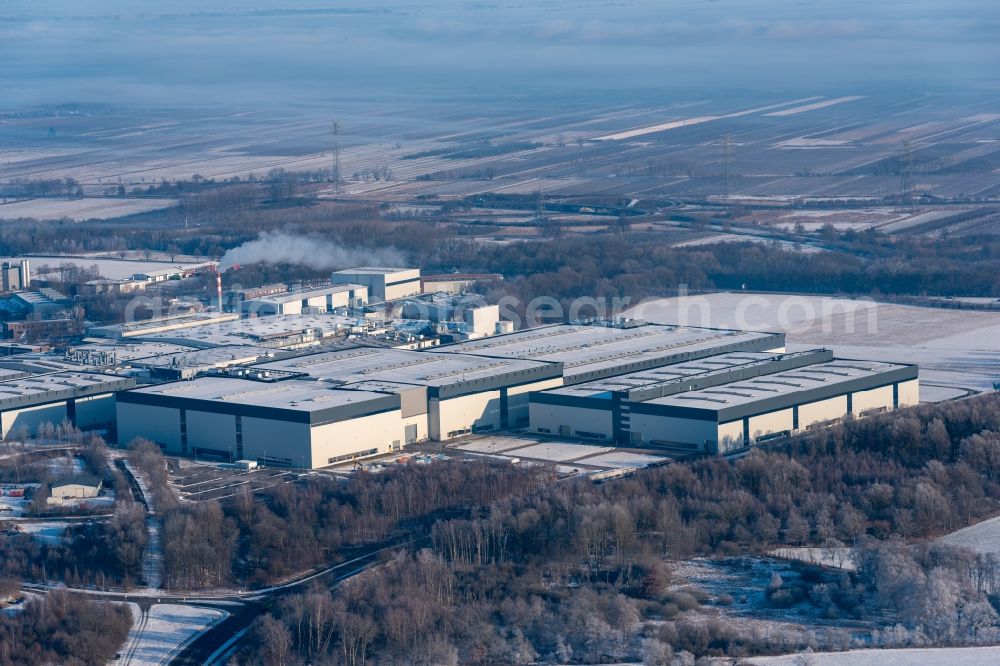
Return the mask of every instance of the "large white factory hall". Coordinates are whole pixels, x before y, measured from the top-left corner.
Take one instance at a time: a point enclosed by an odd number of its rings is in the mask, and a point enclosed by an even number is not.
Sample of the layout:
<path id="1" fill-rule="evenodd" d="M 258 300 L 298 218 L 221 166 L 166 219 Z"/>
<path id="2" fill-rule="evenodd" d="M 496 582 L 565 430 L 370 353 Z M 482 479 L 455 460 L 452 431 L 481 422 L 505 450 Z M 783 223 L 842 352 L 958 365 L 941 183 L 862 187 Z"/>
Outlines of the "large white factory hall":
<path id="1" fill-rule="evenodd" d="M 535 393 L 530 396 L 530 425 L 533 432 L 615 443 L 627 446 L 658 444 L 710 453 L 726 453 L 757 443 L 834 421 L 848 414 L 860 416 L 919 403 L 917 366 L 864 361 L 835 360 L 831 351 L 820 349 L 794 353 L 734 352 L 636 373 Z"/>
<path id="2" fill-rule="evenodd" d="M 583 325 L 553 325 L 420 351 L 375 347 L 357 347 L 315 352 L 291 352 L 247 366 L 232 367 L 211 376 L 127 390 L 117 393 L 117 429 L 120 443 L 140 436 L 158 442 L 168 453 L 254 460 L 269 465 L 315 468 L 396 450 L 424 439 L 447 441 L 470 433 L 518 430 L 576 441 L 602 441 L 624 446 L 672 447 L 707 453 L 725 453 L 852 415 L 856 417 L 918 403 L 917 366 L 835 359 L 827 349 L 785 354 L 783 334 L 656 325 L 630 320 Z"/>

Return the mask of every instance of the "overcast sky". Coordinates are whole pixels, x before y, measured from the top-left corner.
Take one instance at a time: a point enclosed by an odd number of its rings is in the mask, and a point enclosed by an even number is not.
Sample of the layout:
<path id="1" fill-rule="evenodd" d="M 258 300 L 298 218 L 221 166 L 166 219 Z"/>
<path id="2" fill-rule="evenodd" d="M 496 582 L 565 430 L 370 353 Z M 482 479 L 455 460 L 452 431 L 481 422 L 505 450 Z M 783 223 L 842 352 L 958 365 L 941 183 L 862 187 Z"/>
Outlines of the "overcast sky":
<path id="1" fill-rule="evenodd" d="M 583 2 L 532 0 L 466 2 L 401 0 L 348 3 L 311 0 L 162 0 L 4 0 L 0 5 L 0 108 L 67 102 L 162 103 L 237 102 L 284 98 L 305 100 L 379 91 L 441 95 L 497 90 L 614 91 L 669 89 L 798 89 L 810 92 L 878 85 L 997 89 L 1000 46 L 1000 0 L 634 0 Z"/>

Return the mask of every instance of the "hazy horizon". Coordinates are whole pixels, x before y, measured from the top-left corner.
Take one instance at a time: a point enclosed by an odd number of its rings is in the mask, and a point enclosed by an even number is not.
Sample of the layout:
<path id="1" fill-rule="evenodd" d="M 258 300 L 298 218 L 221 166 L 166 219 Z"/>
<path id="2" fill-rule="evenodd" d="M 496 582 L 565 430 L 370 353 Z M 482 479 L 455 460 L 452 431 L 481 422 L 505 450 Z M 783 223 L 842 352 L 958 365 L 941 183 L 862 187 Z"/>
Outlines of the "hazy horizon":
<path id="1" fill-rule="evenodd" d="M 371 94 L 431 95 L 440 100 L 449 95 L 541 90 L 549 94 L 663 90 L 770 89 L 811 91 L 889 86 L 996 91 L 995 68 L 1000 59 L 1000 10 L 988 0 L 892 2 L 754 2 L 734 0 L 683 2 L 551 2 L 532 4 L 397 1 L 376 4 L 283 0 L 201 3 L 185 0 L 170 3 L 9 0 L 0 11 L 0 108 L 7 110 L 38 105 L 73 103 L 154 104 L 249 103 L 293 104 Z"/>

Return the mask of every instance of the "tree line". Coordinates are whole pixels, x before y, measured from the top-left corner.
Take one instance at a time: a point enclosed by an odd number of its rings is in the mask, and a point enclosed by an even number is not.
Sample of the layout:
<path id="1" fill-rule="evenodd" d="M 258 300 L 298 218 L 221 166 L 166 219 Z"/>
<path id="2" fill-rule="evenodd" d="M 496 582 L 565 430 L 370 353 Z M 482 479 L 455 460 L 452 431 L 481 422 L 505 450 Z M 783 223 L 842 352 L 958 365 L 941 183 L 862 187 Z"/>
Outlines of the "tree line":
<path id="1" fill-rule="evenodd" d="M 0 532 L 0 575 L 41 583 L 62 582 L 72 587 L 119 588 L 128 589 L 142 582 L 142 556 L 147 539 L 144 508 L 133 501 L 127 481 L 119 470 L 108 465 L 105 441 L 98 437 L 91 437 L 79 452 L 88 470 L 116 492 L 111 516 L 99 516 L 90 521 L 71 524 L 57 542 L 43 541 L 30 534 L 21 532 L 14 521 L 5 524 L 6 529 Z M 0 483 L 40 483 L 28 510 L 33 516 L 52 513 L 46 502 L 49 487 L 58 474 L 46 452 L 24 451 L 0 459 Z M 67 466 L 64 475 L 72 472 L 72 466 Z M 67 510 L 60 508 L 58 513 L 65 514 Z"/>
<path id="2" fill-rule="evenodd" d="M 595 484 L 583 479 L 539 486 L 503 496 L 470 515 L 439 518 L 432 526 L 430 548 L 416 555 L 400 554 L 391 563 L 330 591 L 316 590 L 291 599 L 257 625 L 259 660 L 269 664 L 332 661 L 338 663 L 602 663 L 625 660 L 666 663 L 681 654 L 740 656 L 815 648 L 842 649 L 851 645 L 851 632 L 778 632 L 768 635 L 702 619 L 688 612 L 733 600 L 700 598 L 672 584 L 670 563 L 701 555 L 720 557 L 761 556 L 777 545 L 854 546 L 858 571 L 833 574 L 813 569 L 798 582 L 776 578 L 767 589 L 767 603 L 779 608 L 805 603 L 830 620 L 869 627 L 873 645 L 980 644 L 1000 639 L 996 609 L 1000 558 L 934 544 L 910 548 L 901 539 L 929 538 L 1000 512 L 1000 494 L 990 453 L 1000 438 L 1000 395 L 990 395 L 874 416 L 804 435 L 772 450 L 758 450 L 735 462 L 712 458 L 639 471 L 630 478 Z"/>
<path id="3" fill-rule="evenodd" d="M 216 256 L 271 229 L 317 236 L 354 248 L 380 248 L 389 244 L 426 270 L 501 273 L 508 278 L 494 289 L 527 301 L 541 294 L 567 300 L 578 296 L 642 298 L 669 295 L 681 284 L 693 289 L 743 289 L 819 293 L 966 296 L 1000 295 L 1000 241 L 995 234 L 942 237 L 890 237 L 875 231 L 829 230 L 816 237 L 828 251 L 805 253 L 774 243 L 738 242 L 674 248 L 676 233 L 630 232 L 592 237 L 553 237 L 528 242 L 484 243 L 478 238 L 483 229 L 450 220 L 448 213 L 404 219 L 376 205 L 317 202 L 301 204 L 292 192 L 270 190 L 303 181 L 295 175 L 277 173 L 265 183 L 237 183 L 191 192 L 176 207 L 136 217 L 127 225 L 97 221 L 79 222 L 25 220 L 0 228 L 0 248 L 4 253 L 114 251 L 137 247 L 155 251 Z M 270 278 L 245 269 L 231 279 L 249 287 Z M 283 271 L 299 278 L 312 274 L 299 267 Z M 105 233 L 114 224 L 115 234 Z M 815 238 L 805 233 L 802 241 Z"/>
<path id="4" fill-rule="evenodd" d="M 179 503 L 170 491 L 165 460 L 155 445 L 137 444 L 130 456 L 148 475 L 163 526 L 165 583 L 174 589 L 266 584 L 335 561 L 357 545 L 381 543 L 394 536 L 428 536 L 425 552 L 398 555 L 389 563 L 332 592 L 317 589 L 291 598 L 255 628 L 267 663 L 498 663 L 588 663 L 639 659 L 664 664 L 679 654 L 735 655 L 850 645 L 849 634 L 792 632 L 765 635 L 698 617 L 697 610 L 726 603 L 672 584 L 671 564 L 696 556 L 757 557 L 777 546 L 855 547 L 859 555 L 857 572 L 772 582 L 766 597 L 773 606 L 809 604 L 830 619 L 882 627 L 875 639 L 885 644 L 974 643 L 995 639 L 1000 560 L 940 546 L 902 547 L 900 539 L 926 539 L 1000 512 L 1000 394 L 988 394 L 960 401 L 923 406 L 841 423 L 733 461 L 709 458 L 638 471 L 630 477 L 597 484 L 581 478 L 554 482 L 549 468 L 454 460 L 427 466 L 400 466 L 378 474 L 359 472 L 347 483 L 324 475 L 236 496 L 223 502 Z M 142 507 L 122 503 L 111 520 L 74 529 L 67 544 L 46 545 L 27 535 L 0 535 L 3 574 L 97 585 L 138 577 L 145 535 Z"/>
<path id="5" fill-rule="evenodd" d="M 375 474 L 359 471 L 347 482 L 323 475 L 258 491 L 246 486 L 227 502 L 179 503 L 169 484 L 165 459 L 155 443 L 136 441 L 129 456 L 147 477 L 162 528 L 164 584 L 169 589 L 199 589 L 238 584 L 242 587 L 269 584 L 337 560 L 346 549 L 382 542 L 394 536 L 418 536 L 426 534 L 437 517 L 452 511 L 468 512 L 469 507 L 486 506 L 500 497 L 528 492 L 552 478 L 548 469 L 453 461 L 431 466 L 405 466 Z"/>
<path id="6" fill-rule="evenodd" d="M 112 660 L 125 641 L 132 624 L 131 611 L 127 605 L 92 601 L 81 595 L 59 590 L 51 590 L 43 596 L 26 600 L 21 610 L 15 614 L 0 613 L 0 666 L 46 666 L 52 664 L 67 666 L 101 666 Z"/>
<path id="7" fill-rule="evenodd" d="M 982 246 L 924 239 L 891 242 L 866 256 L 844 252 L 797 253 L 775 243 L 733 242 L 677 248 L 637 234 L 595 238 L 561 238 L 540 242 L 483 246 L 468 254 L 462 268 L 474 272 L 493 272 L 505 275 L 503 285 L 494 285 L 494 292 L 517 295 L 525 303 L 539 294 L 565 300 L 587 295 L 598 298 L 628 297 L 635 301 L 648 297 L 670 295 L 682 285 L 692 290 L 713 289 L 834 293 L 857 295 L 888 294 L 956 296 L 1000 296 L 1000 244 L 993 239 Z"/>

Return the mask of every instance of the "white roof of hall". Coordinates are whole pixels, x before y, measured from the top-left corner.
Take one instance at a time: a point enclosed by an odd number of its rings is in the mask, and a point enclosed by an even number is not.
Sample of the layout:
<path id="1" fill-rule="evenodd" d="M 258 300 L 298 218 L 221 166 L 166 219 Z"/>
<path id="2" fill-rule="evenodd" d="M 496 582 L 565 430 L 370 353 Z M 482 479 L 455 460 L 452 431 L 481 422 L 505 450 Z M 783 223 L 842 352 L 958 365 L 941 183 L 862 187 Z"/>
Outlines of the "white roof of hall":
<path id="1" fill-rule="evenodd" d="M 651 399 L 647 404 L 714 410 L 749 404 L 761 400 L 790 395 L 811 389 L 823 387 L 827 388 L 865 378 L 870 378 L 889 371 L 909 367 L 902 364 L 868 361 L 836 359 L 830 362 L 811 365 L 796 369 L 752 378 L 699 390 Z"/>
<path id="2" fill-rule="evenodd" d="M 285 409 L 310 412 L 350 404 L 385 398 L 386 394 L 370 391 L 347 390 L 310 380 L 291 380 L 264 382 L 228 377 L 205 377 L 188 381 L 175 382 L 134 389 L 129 392 L 176 398 Z"/>
<path id="3" fill-rule="evenodd" d="M 70 353 L 74 352 L 81 356 L 87 354 L 98 354 L 103 353 L 114 354 L 118 363 L 122 363 L 134 360 L 165 356 L 192 351 L 193 347 L 165 342 L 153 341 L 111 341 L 103 340 L 76 345 L 71 348 Z"/>
<path id="4" fill-rule="evenodd" d="M 223 346 L 189 350 L 172 354 L 168 354 L 148 357 L 133 360 L 133 364 L 140 367 L 177 368 L 211 367 L 252 362 L 273 353 L 271 349 L 250 345 L 225 345 Z"/>
<path id="5" fill-rule="evenodd" d="M 63 355 L 47 352 L 28 353 L 0 358 L 0 365 L 35 373 L 48 373 L 62 371 L 99 372 L 112 365 L 112 356 L 115 365 L 126 365 L 141 359 L 163 358 L 173 354 L 192 352 L 193 347 L 160 342 L 119 343 L 115 342 L 102 341 L 71 346 Z"/>
<path id="6" fill-rule="evenodd" d="M 324 296 L 336 293 L 342 293 L 362 289 L 368 289 L 363 285 L 345 283 L 343 284 L 332 284 L 328 286 L 312 288 L 303 290 L 283 292 L 271 294 L 247 300 L 251 302 L 285 303 Z"/>
<path id="7" fill-rule="evenodd" d="M 0 382 L 0 404 L 32 404 L 59 400 L 67 397 L 87 395 L 97 392 L 109 393 L 135 384 L 134 380 L 107 374 L 80 372 L 60 372 L 50 374 L 29 376 Z"/>
<path id="8" fill-rule="evenodd" d="M 390 274 L 408 271 L 416 271 L 416 268 L 402 267 L 369 267 L 361 267 L 346 269 L 335 271 L 335 273 L 342 274 L 370 274 L 374 275 L 385 274 Z"/>
<path id="9" fill-rule="evenodd" d="M 151 334 L 143 336 L 145 340 L 163 340 L 182 343 L 189 342 L 197 346 L 245 345 L 254 344 L 263 339 L 299 333 L 307 330 L 322 331 L 324 335 L 332 335 L 342 329 L 354 327 L 359 323 L 357 318 L 331 314 L 320 314 L 316 315 L 290 315 L 253 318 L 214 323 L 210 322 L 202 326 L 191 327 L 180 330 Z"/>
<path id="10" fill-rule="evenodd" d="M 106 334 L 120 335 L 126 333 L 132 336 L 139 337 L 150 331 L 159 331 L 166 327 L 170 327 L 177 331 L 186 328 L 194 328 L 216 324 L 226 321 L 232 321 L 238 319 L 239 313 L 222 313 L 214 312 L 194 312 L 181 315 L 141 320 L 127 323 L 88 327 L 88 334 L 102 337 Z M 155 333 L 149 333 L 150 337 Z"/>
<path id="11" fill-rule="evenodd" d="M 766 352 L 739 351 L 716 355 L 698 359 L 576 384 L 552 389 L 547 392 L 584 397 L 615 391 L 627 391 L 660 385 L 682 377 L 686 377 L 735 368 L 749 364 L 756 364 L 778 358 L 782 358 L 781 354 Z"/>
<path id="12" fill-rule="evenodd" d="M 22 370 L 18 370 L 7 368 L 0 368 L 0 382 L 2 382 L 14 379 L 21 378 L 28 376 L 30 373 Z"/>
<path id="13" fill-rule="evenodd" d="M 579 375 L 629 363 L 637 363 L 679 353 L 697 352 L 736 343 L 763 339 L 773 336 L 773 333 L 752 332 L 647 324 L 630 328 L 620 328 L 595 325 L 551 325 L 442 347 L 440 352 L 563 362 L 566 376 Z"/>
<path id="14" fill-rule="evenodd" d="M 309 354 L 258 364 L 259 368 L 307 373 L 312 376 L 347 383 L 377 381 L 432 386 L 441 386 L 538 369 L 549 364 L 529 360 L 513 359 L 493 359 L 476 356 L 396 349 L 359 347 L 359 348 Z"/>

